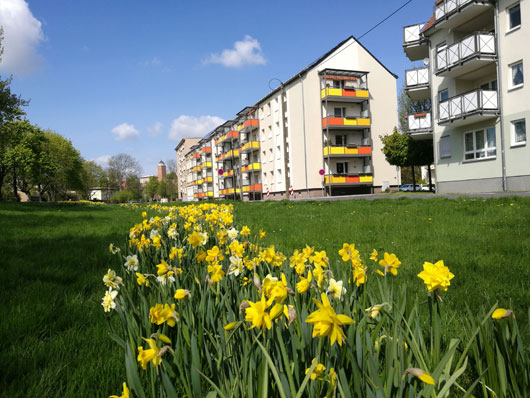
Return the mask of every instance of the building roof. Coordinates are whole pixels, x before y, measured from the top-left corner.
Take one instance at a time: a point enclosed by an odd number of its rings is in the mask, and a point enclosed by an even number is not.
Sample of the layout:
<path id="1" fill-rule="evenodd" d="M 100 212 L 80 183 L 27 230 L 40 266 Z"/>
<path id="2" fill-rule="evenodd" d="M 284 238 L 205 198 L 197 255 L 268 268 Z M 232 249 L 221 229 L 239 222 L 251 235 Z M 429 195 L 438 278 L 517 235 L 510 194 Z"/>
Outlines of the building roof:
<path id="1" fill-rule="evenodd" d="M 178 151 L 180 147 L 184 145 L 187 140 L 199 140 L 202 138 L 200 137 L 192 137 L 190 138 L 185 138 L 181 139 L 177 146 L 175 147 L 175 151 Z"/>

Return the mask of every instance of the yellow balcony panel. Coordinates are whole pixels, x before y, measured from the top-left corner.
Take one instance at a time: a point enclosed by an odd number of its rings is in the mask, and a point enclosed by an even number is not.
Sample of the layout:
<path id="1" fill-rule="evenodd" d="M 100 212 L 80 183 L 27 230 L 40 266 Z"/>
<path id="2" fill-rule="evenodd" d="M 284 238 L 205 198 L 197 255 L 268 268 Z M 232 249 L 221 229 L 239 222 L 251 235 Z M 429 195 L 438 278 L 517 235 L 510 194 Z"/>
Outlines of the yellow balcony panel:
<path id="1" fill-rule="evenodd" d="M 212 163 L 209 161 L 205 162 L 203 162 L 200 167 L 201 168 L 210 168 L 212 167 Z"/>
<path id="2" fill-rule="evenodd" d="M 261 163 L 257 162 L 247 165 L 242 167 L 241 170 L 242 173 L 248 172 L 257 171 L 261 170 Z"/>
<path id="3" fill-rule="evenodd" d="M 260 143 L 257 141 L 249 141 L 240 148 L 240 151 L 243 152 L 249 152 L 253 150 L 259 150 L 260 146 Z"/>
<path id="4" fill-rule="evenodd" d="M 345 147 L 339 146 L 325 146 L 323 152 L 324 156 L 370 156 L 372 153 L 372 148 L 369 146 Z"/>
<path id="5" fill-rule="evenodd" d="M 369 90 L 365 89 L 352 89 L 330 88 L 326 88 L 321 90 L 321 98 L 323 99 L 327 98 L 328 101 L 351 102 L 359 102 L 364 101 L 369 99 Z"/>
<path id="6" fill-rule="evenodd" d="M 361 174 L 363 175 L 357 174 L 359 175 L 347 175 L 343 176 L 331 175 L 326 175 L 324 179 L 324 183 L 334 185 L 332 184 L 343 185 L 369 184 L 373 182 L 373 176 L 368 174 Z"/>

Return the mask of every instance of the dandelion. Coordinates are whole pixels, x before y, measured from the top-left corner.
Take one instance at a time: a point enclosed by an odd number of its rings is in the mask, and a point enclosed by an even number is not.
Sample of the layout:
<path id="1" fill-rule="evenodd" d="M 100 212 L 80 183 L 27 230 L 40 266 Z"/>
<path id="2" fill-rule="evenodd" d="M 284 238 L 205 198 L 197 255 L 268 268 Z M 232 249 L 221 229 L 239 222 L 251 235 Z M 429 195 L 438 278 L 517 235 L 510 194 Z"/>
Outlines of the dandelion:
<path id="1" fill-rule="evenodd" d="M 114 395 L 109 396 L 109 398 L 130 398 L 130 392 L 125 382 L 123 382 L 122 387 L 122 395 L 118 396 Z"/>
<path id="2" fill-rule="evenodd" d="M 118 291 L 114 290 L 113 291 L 111 287 L 109 287 L 108 291 L 107 291 L 102 299 L 102 303 L 101 304 L 103 307 L 105 312 L 109 312 L 116 307 L 116 305 L 115 300 L 118 294 Z"/>
<path id="3" fill-rule="evenodd" d="M 137 256 L 138 255 L 129 255 L 126 257 L 126 261 L 124 264 L 128 271 L 137 271 L 139 262 Z"/>
<path id="4" fill-rule="evenodd" d="M 120 252 L 120 248 L 116 247 L 113 243 L 110 243 L 109 248 L 110 253 L 113 254 L 118 254 L 116 253 Z"/>
<path id="5" fill-rule="evenodd" d="M 418 274 L 418 277 L 422 279 L 427 287 L 428 291 L 434 291 L 439 289 L 446 292 L 450 284 L 450 280 L 454 278 L 454 274 L 450 272 L 448 267 L 445 266 L 443 260 L 440 260 L 434 264 L 427 262 L 423 263 L 423 271 Z"/>
<path id="6" fill-rule="evenodd" d="M 116 272 L 111 269 L 108 269 L 107 274 L 104 275 L 103 280 L 104 284 L 108 287 L 115 289 L 119 289 L 119 285 L 122 284 L 123 286 L 123 283 L 122 278 L 116 275 Z"/>
<path id="7" fill-rule="evenodd" d="M 395 254 L 389 254 L 386 252 L 384 253 L 384 257 L 383 259 L 379 261 L 379 264 L 384 267 L 385 271 L 385 276 L 387 272 L 388 272 L 392 273 L 395 277 L 397 274 L 397 270 L 401 264 L 401 263 Z"/>
<path id="8" fill-rule="evenodd" d="M 318 309 L 312 313 L 306 318 L 305 322 L 313 324 L 314 327 L 312 337 L 329 337 L 331 347 L 337 341 L 341 346 L 345 338 L 345 335 L 341 327 L 344 325 L 355 323 L 353 319 L 343 314 L 336 314 L 334 310 L 331 306 L 328 298 L 326 294 L 322 292 L 321 297 L 322 303 L 315 299 L 312 301 L 317 305 Z"/>

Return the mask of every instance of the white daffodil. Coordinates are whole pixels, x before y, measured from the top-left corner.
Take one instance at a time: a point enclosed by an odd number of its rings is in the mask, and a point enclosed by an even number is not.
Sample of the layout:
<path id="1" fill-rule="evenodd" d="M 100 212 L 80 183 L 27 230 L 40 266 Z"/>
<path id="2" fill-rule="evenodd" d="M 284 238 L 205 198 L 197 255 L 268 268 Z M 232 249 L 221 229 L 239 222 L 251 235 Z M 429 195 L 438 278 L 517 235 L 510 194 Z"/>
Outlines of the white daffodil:
<path id="1" fill-rule="evenodd" d="M 113 291 L 111 287 L 110 286 L 107 292 L 106 292 L 104 298 L 103 296 L 101 305 L 103 306 L 105 312 L 110 312 L 110 310 L 115 308 L 117 306 L 116 305 L 115 301 L 114 301 L 118 294 L 118 291 L 114 290 Z"/>
<path id="2" fill-rule="evenodd" d="M 137 271 L 139 262 L 137 256 L 138 255 L 130 255 L 126 257 L 126 261 L 124 264 L 128 271 Z"/>
<path id="3" fill-rule="evenodd" d="M 341 300 L 342 294 L 346 294 L 346 290 L 347 289 L 343 288 L 343 281 L 336 281 L 332 277 L 329 281 L 329 285 L 327 291 L 327 293 L 331 293 L 333 298 Z"/>

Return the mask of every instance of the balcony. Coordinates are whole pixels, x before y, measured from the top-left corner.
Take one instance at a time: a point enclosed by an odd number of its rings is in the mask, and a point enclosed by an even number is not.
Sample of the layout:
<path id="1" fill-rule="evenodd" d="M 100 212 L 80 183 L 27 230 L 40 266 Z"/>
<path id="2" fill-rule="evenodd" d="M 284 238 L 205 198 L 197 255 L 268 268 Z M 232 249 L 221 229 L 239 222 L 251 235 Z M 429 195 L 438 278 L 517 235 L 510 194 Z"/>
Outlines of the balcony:
<path id="1" fill-rule="evenodd" d="M 204 183 L 211 182 L 213 181 L 211 176 L 209 177 L 199 178 L 196 182 L 195 181 L 196 185 L 202 185 Z"/>
<path id="2" fill-rule="evenodd" d="M 246 153 L 258 150 L 258 152 L 260 148 L 260 144 L 259 141 L 250 141 L 246 143 L 240 148 L 240 153 Z"/>
<path id="3" fill-rule="evenodd" d="M 234 174 L 234 170 L 230 170 L 232 169 L 228 170 L 223 170 L 223 174 L 218 176 L 221 178 L 228 178 L 233 176 Z"/>
<path id="4" fill-rule="evenodd" d="M 220 194 L 223 195 L 229 195 L 238 194 L 240 193 L 240 189 L 238 188 L 226 188 L 228 189 L 224 189 L 220 190 Z"/>
<path id="5" fill-rule="evenodd" d="M 403 49 L 409 60 L 414 61 L 420 60 L 428 57 L 428 43 L 426 39 L 420 34 L 425 25 L 425 23 L 407 26 L 403 28 Z"/>
<path id="6" fill-rule="evenodd" d="M 476 73 L 478 70 L 489 64 L 493 64 L 496 58 L 495 37 L 493 34 L 476 33 L 467 37 L 459 42 L 442 49 L 437 52 L 436 61 L 436 76 L 464 79 L 466 74 L 470 74 L 470 79 L 475 80 L 481 76 Z M 489 70 L 484 73 L 491 73 Z"/>
<path id="7" fill-rule="evenodd" d="M 329 101 L 350 102 L 360 102 L 364 101 L 369 100 L 369 92 L 367 88 L 343 88 L 345 89 L 338 88 L 328 87 L 321 90 L 321 99 Z"/>
<path id="8" fill-rule="evenodd" d="M 451 98 L 438 104 L 438 114 L 439 118 L 438 125 L 457 127 L 497 117 L 499 113 L 498 102 L 498 96 L 497 91 L 491 90 L 477 89 Z"/>
<path id="9" fill-rule="evenodd" d="M 352 157 L 369 156 L 372 154 L 372 150 L 371 146 L 325 146 L 323 150 L 323 155 L 331 157 Z"/>
<path id="10" fill-rule="evenodd" d="M 201 166 L 199 165 L 197 165 L 190 169 L 190 172 L 197 172 L 201 170 Z"/>
<path id="11" fill-rule="evenodd" d="M 371 122 L 369 117 L 339 117 L 327 116 L 322 119 L 322 128 L 339 129 L 364 129 L 370 127 Z"/>
<path id="12" fill-rule="evenodd" d="M 251 185 L 245 185 L 241 188 L 244 193 L 249 192 L 261 192 L 262 190 L 262 185 L 260 184 L 255 184 Z"/>
<path id="13" fill-rule="evenodd" d="M 194 194 L 194 198 L 210 198 L 214 196 L 214 195 L 213 191 L 209 191 L 205 192 L 199 192 Z"/>
<path id="14" fill-rule="evenodd" d="M 237 131 L 229 131 L 228 133 L 222 136 L 217 140 L 215 141 L 216 145 L 218 145 L 227 140 L 238 140 L 239 138 L 239 132 Z"/>
<path id="15" fill-rule="evenodd" d="M 430 99 L 431 90 L 430 86 L 429 75 L 429 71 L 428 67 L 423 67 L 405 71 L 405 90 L 407 94 L 411 99 L 415 100 L 419 100 Z"/>
<path id="16" fill-rule="evenodd" d="M 211 168 L 212 166 L 212 162 L 208 161 L 204 161 L 206 162 L 203 162 L 200 166 L 201 169 L 206 168 Z"/>
<path id="17" fill-rule="evenodd" d="M 440 0 L 436 2 L 434 13 L 435 17 L 434 26 L 438 28 L 452 29 L 472 20 L 494 5 L 490 0 Z"/>
<path id="18" fill-rule="evenodd" d="M 196 159 L 200 158 L 200 154 L 197 152 L 195 153 L 193 153 L 192 158 L 196 158 Z"/>
<path id="19" fill-rule="evenodd" d="M 422 113 L 419 113 L 406 116 L 407 120 L 408 134 L 414 139 L 420 140 L 432 138 L 433 127 L 432 122 L 432 117 L 430 112 L 426 112 Z"/>
<path id="20" fill-rule="evenodd" d="M 371 185 L 373 181 L 373 177 L 371 173 L 356 173 L 354 174 L 329 174 L 324 176 L 324 183 L 327 185 L 347 186 L 364 185 Z"/>
<path id="21" fill-rule="evenodd" d="M 231 150 L 229 150 L 229 151 L 221 155 L 217 156 L 216 160 L 219 162 L 219 161 L 226 160 L 239 157 L 239 150 L 235 149 Z"/>
<path id="22" fill-rule="evenodd" d="M 255 119 L 250 119 L 238 125 L 237 129 L 240 133 L 244 133 L 249 132 L 259 127 L 259 120 Z"/>
<path id="23" fill-rule="evenodd" d="M 204 147 L 201 149 L 201 153 L 210 153 L 212 152 L 212 148 L 210 147 Z"/>
<path id="24" fill-rule="evenodd" d="M 241 169 L 241 172 L 244 173 L 248 173 L 254 171 L 260 171 L 261 169 L 261 163 L 257 162 L 243 166 Z"/>

